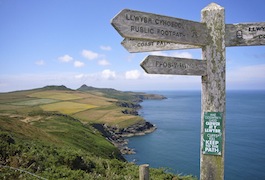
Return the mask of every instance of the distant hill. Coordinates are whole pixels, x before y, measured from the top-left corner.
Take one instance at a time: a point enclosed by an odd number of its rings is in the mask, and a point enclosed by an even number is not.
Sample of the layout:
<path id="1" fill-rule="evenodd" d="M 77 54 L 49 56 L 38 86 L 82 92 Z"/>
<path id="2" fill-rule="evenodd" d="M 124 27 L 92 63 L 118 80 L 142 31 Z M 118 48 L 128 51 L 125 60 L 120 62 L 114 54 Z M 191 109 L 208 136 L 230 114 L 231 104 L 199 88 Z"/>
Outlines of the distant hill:
<path id="1" fill-rule="evenodd" d="M 122 92 L 117 90 L 116 90 L 112 88 L 98 88 L 90 86 L 88 86 L 84 84 L 79 88 L 76 90 L 83 91 L 95 91 L 110 92 Z"/>
<path id="2" fill-rule="evenodd" d="M 115 89 L 109 88 L 97 88 L 90 86 L 84 85 L 77 89 L 78 91 L 95 92 L 99 92 L 106 97 L 119 99 L 120 100 L 131 101 L 136 102 L 140 102 L 146 99 L 165 99 L 166 97 L 161 95 L 155 94 L 149 94 L 141 92 L 124 91 L 120 91 Z"/>
<path id="3" fill-rule="evenodd" d="M 65 87 L 67 86 L 61 85 L 62 86 L 49 85 L 51 86 L 46 86 L 40 89 L 47 90 L 70 90 L 71 92 L 72 89 Z"/>

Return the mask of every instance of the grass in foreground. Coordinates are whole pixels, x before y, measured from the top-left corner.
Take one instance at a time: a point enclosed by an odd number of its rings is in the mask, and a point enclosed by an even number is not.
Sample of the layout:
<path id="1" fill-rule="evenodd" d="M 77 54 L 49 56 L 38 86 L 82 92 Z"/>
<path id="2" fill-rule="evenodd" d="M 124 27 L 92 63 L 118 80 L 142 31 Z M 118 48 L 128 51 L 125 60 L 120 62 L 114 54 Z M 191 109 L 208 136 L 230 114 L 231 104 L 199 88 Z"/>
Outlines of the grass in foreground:
<path id="1" fill-rule="evenodd" d="M 0 179 L 38 179 L 36 176 L 46 179 L 78 179 L 113 180 L 138 180 L 138 166 L 121 160 L 118 150 L 90 126 L 84 125 L 75 119 L 67 116 L 60 116 L 50 115 L 46 113 L 42 114 L 35 114 L 27 118 L 38 119 L 29 123 L 22 122 L 20 116 L 12 117 L 5 115 L 0 115 L 0 159 L 1 163 L 0 170 Z M 174 179 L 191 180 L 195 178 L 188 176 L 180 176 L 169 173 L 166 173 L 164 169 L 156 169 L 150 168 L 150 177 L 155 180 Z"/>

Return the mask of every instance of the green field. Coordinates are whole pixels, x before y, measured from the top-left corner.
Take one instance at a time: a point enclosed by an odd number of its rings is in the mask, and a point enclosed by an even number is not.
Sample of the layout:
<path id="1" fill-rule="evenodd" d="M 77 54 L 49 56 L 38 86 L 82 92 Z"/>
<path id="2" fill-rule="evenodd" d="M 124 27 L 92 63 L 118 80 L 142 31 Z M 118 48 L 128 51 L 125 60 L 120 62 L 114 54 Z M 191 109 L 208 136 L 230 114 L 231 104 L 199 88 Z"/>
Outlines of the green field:
<path id="1" fill-rule="evenodd" d="M 83 97 L 80 94 L 72 92 L 71 90 L 70 92 L 64 91 L 53 90 L 49 91 L 45 91 L 33 93 L 29 95 L 29 97 L 42 98 L 50 99 L 63 100 L 71 100 L 80 99 Z"/>
<path id="2" fill-rule="evenodd" d="M 72 102 L 58 102 L 56 103 L 55 103 L 43 105 L 39 106 L 45 111 L 57 111 L 64 114 L 71 114 L 86 110 L 98 107 L 93 105 L 88 104 L 84 104 Z"/>
<path id="3" fill-rule="evenodd" d="M 85 123 L 89 122 L 94 123 L 99 123 L 111 125 L 121 127 L 119 128 L 124 128 L 134 124 L 140 121 L 143 121 L 143 118 L 139 116 L 130 115 L 126 115 L 122 113 L 121 112 L 122 108 L 112 107 L 114 106 L 110 106 L 103 108 L 104 107 L 91 109 L 84 111 L 83 111 L 73 114 L 73 117 L 75 117 L 79 119 L 83 122 Z"/>
<path id="4" fill-rule="evenodd" d="M 22 101 L 10 103 L 11 105 L 26 106 L 33 106 L 45 104 L 49 104 L 51 103 L 58 102 L 58 100 L 52 99 L 31 99 L 33 100 Z"/>
<path id="5" fill-rule="evenodd" d="M 114 97 L 114 96 L 109 97 L 109 91 L 104 97 L 104 93 L 96 91 L 89 92 L 49 89 L 51 90 L 33 90 L 29 91 L 12 93 L 6 93 L 0 94 L 0 112 L 18 113 L 27 114 L 32 111 L 36 111 L 41 110 L 49 112 L 51 111 L 69 115 L 73 115 L 74 117 L 79 119 L 85 123 L 99 123 L 113 125 L 117 125 L 121 127 L 126 127 L 135 123 L 143 120 L 140 116 L 126 115 L 121 112 L 124 108 L 118 107 L 114 104 L 119 100 L 111 97 Z M 124 93 L 120 93 L 122 98 L 126 97 Z M 115 98 L 118 97 L 118 92 L 115 91 Z M 129 97 L 124 99 L 133 99 L 130 95 Z"/>

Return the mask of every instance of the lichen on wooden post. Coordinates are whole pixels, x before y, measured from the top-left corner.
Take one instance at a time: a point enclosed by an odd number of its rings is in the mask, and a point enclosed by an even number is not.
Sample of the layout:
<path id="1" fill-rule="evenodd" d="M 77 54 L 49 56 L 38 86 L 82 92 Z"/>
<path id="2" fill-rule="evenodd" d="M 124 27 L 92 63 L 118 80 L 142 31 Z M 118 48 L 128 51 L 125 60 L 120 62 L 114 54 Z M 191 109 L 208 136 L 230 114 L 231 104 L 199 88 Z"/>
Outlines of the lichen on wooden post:
<path id="1" fill-rule="evenodd" d="M 201 11 L 202 22 L 205 23 L 209 31 L 209 35 L 210 35 L 208 40 L 209 44 L 203 47 L 202 52 L 202 59 L 207 61 L 207 75 L 202 77 L 202 103 L 201 126 L 201 149 L 200 172 L 200 180 L 224 180 L 224 153 L 225 135 L 224 137 L 225 129 L 225 117 L 226 101 L 225 82 L 226 72 L 225 68 L 226 64 L 225 51 L 225 31 L 224 8 L 214 3 L 211 3 Z M 205 131 L 204 126 L 204 116 L 206 112 L 214 112 L 222 114 L 222 130 L 221 153 L 217 155 L 213 155 L 205 154 L 203 152 L 204 135 Z"/>

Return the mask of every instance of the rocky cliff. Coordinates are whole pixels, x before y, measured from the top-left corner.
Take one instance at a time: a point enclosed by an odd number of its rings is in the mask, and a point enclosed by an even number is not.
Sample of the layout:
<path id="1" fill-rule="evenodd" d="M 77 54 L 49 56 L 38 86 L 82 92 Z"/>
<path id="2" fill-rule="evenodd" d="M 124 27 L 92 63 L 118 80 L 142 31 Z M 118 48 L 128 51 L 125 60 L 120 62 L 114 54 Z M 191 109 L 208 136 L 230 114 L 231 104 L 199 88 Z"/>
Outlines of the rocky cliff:
<path id="1" fill-rule="evenodd" d="M 93 127 L 100 131 L 102 134 L 104 136 L 111 142 L 120 150 L 122 154 L 133 154 L 136 152 L 132 149 L 128 148 L 127 143 L 128 145 L 128 140 L 124 138 L 128 137 L 144 135 L 148 133 L 150 133 L 156 130 L 156 126 L 155 126 L 149 122 L 143 121 L 145 122 L 140 122 L 129 127 L 125 128 L 121 128 L 113 127 L 105 125 L 99 124 L 94 124 Z"/>

